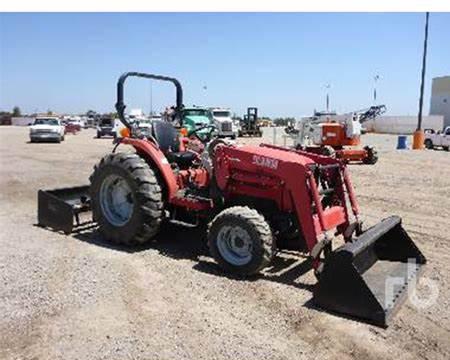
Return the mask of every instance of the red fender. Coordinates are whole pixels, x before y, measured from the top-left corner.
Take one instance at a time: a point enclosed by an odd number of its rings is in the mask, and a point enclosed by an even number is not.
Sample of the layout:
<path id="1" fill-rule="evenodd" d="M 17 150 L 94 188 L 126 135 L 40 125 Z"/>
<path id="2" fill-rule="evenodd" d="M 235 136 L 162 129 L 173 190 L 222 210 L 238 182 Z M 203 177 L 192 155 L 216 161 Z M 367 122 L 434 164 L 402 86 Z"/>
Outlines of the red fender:
<path id="1" fill-rule="evenodd" d="M 146 140 L 139 139 L 126 137 L 121 139 L 121 144 L 125 144 L 133 146 L 140 155 L 147 159 L 152 161 L 158 169 L 164 180 L 167 190 L 167 196 L 169 201 L 174 198 L 178 190 L 177 180 L 175 175 L 167 159 L 161 150 L 154 144 Z"/>

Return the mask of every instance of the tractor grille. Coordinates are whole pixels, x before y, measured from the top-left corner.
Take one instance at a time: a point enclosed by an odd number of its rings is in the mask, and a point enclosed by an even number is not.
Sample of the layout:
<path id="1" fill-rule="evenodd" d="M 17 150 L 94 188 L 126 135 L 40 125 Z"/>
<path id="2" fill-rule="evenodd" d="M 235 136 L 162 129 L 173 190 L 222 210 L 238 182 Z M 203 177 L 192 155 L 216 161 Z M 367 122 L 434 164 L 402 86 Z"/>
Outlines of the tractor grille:
<path id="1" fill-rule="evenodd" d="M 224 131 L 232 131 L 232 123 L 230 122 L 222 122 L 221 125 L 221 130 Z"/>

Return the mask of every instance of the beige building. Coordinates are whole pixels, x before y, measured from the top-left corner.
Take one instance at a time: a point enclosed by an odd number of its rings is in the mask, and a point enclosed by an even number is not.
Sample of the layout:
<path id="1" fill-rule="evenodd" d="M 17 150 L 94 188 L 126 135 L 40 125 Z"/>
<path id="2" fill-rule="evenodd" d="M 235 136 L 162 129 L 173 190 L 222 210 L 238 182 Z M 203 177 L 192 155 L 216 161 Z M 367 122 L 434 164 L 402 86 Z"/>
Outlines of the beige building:
<path id="1" fill-rule="evenodd" d="M 430 106 L 430 115 L 444 115 L 444 127 L 450 126 L 450 76 L 443 76 L 439 77 L 433 78 L 432 83 L 432 92 Z"/>

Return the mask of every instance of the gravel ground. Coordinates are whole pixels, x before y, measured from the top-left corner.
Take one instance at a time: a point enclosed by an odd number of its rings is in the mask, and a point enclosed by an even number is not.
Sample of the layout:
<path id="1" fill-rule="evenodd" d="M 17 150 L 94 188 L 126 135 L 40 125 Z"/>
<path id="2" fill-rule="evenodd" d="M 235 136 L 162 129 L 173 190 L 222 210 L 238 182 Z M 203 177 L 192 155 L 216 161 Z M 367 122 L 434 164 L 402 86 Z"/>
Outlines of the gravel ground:
<path id="1" fill-rule="evenodd" d="M 26 128 L 2 127 L 0 131 L 1 171 L 0 246 L 0 359 L 154 359 L 158 358 L 209 359 L 292 359 L 331 358 L 450 359 L 450 231 L 450 153 L 442 151 L 395 151 L 396 137 L 385 135 L 365 135 L 362 140 L 379 148 L 380 160 L 375 166 L 352 165 L 350 170 L 366 223 L 370 225 L 391 214 L 400 215 L 408 232 L 429 260 L 423 277 L 433 280 L 439 287 L 439 300 L 425 309 L 418 309 L 409 302 L 405 303 L 386 330 L 323 312 L 310 306 L 314 276 L 301 265 L 304 259 L 289 253 L 280 254 L 272 267 L 255 280 L 236 280 L 224 276 L 210 259 L 202 236 L 191 229 L 175 228 L 164 231 L 155 242 L 144 248 L 129 249 L 107 245 L 93 230 L 67 236 L 36 227 L 37 189 L 85 184 L 94 164 L 113 147 L 109 139 L 94 139 L 94 130 L 85 130 L 60 144 L 29 144 Z M 419 283 L 418 295 L 426 296 L 430 289 Z"/>

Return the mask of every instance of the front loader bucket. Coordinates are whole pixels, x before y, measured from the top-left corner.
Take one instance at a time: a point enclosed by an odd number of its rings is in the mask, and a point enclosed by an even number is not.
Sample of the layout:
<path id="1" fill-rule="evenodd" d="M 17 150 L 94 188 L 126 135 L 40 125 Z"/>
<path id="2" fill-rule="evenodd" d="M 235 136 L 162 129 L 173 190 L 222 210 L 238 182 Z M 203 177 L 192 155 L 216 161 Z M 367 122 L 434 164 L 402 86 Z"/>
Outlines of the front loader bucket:
<path id="1" fill-rule="evenodd" d="M 80 213 L 91 211 L 90 203 L 89 186 L 82 186 L 78 187 L 66 188 L 50 190 L 38 190 L 38 225 L 49 227 L 57 231 L 62 231 L 67 234 L 71 233 L 75 228 L 92 222 L 93 221 L 80 222 Z"/>
<path id="2" fill-rule="evenodd" d="M 348 243 L 337 249 L 328 258 L 320 275 L 320 279 L 314 290 L 314 301 L 319 307 L 335 312 L 363 319 L 376 325 L 386 327 L 389 320 L 404 300 L 408 292 L 408 286 L 414 286 L 416 277 L 427 261 L 401 225 L 401 219 L 396 216 L 391 216 L 370 228 L 358 237 L 354 242 Z"/>

